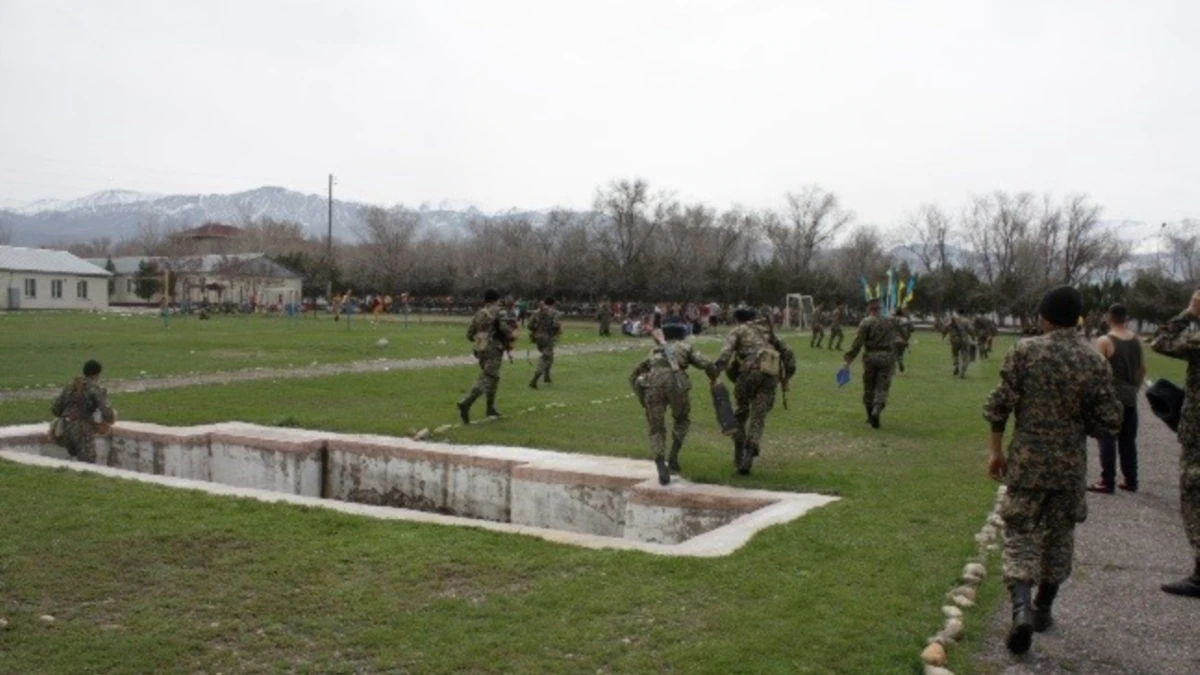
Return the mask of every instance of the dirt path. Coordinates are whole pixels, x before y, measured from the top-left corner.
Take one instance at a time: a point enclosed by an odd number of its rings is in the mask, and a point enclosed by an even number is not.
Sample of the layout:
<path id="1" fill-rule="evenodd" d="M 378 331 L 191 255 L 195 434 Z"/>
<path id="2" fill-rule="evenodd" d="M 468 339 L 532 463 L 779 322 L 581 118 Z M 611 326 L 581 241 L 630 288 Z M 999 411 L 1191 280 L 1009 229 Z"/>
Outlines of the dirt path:
<path id="1" fill-rule="evenodd" d="M 314 378 L 342 374 L 371 373 L 399 370 L 410 370 L 471 365 L 477 363 L 473 356 L 430 357 L 429 358 L 385 359 L 289 368 L 260 368 L 199 374 L 169 376 L 129 380 L 106 380 L 105 384 L 110 394 L 139 392 L 211 384 L 220 384 L 268 379 Z M 650 340 L 623 339 L 618 341 L 571 346 L 556 348 L 556 356 L 568 356 L 634 350 L 650 350 Z M 0 403 L 10 401 L 51 399 L 61 391 L 58 387 L 0 391 Z M 696 341 L 713 341 L 718 339 L 710 336 L 699 336 Z"/>

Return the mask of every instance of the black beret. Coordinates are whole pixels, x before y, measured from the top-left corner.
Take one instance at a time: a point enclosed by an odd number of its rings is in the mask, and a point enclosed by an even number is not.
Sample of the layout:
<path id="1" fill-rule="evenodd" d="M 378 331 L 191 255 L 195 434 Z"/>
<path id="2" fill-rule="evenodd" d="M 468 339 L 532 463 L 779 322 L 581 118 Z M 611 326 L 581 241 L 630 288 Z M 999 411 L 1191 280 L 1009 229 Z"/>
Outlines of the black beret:
<path id="1" fill-rule="evenodd" d="M 83 367 L 83 375 L 89 377 L 99 375 L 102 371 L 102 366 L 97 360 L 88 360 Z"/>
<path id="2" fill-rule="evenodd" d="M 484 294 L 484 302 L 494 302 L 499 300 L 499 294 L 497 290 L 493 289 L 487 289 Z"/>
<path id="3" fill-rule="evenodd" d="M 737 322 L 745 322 L 750 321 L 756 318 L 757 314 L 756 309 L 749 307 L 740 307 L 734 310 L 734 317 Z"/>
<path id="4" fill-rule="evenodd" d="M 1080 292 L 1071 286 L 1061 286 L 1047 292 L 1043 297 L 1038 308 L 1039 315 L 1056 326 L 1063 327 L 1073 327 L 1077 325 L 1082 312 L 1083 302 Z"/>
<path id="5" fill-rule="evenodd" d="M 665 339 L 670 340 L 681 340 L 685 338 L 687 334 L 687 331 L 685 326 L 681 324 L 665 324 L 662 328 L 662 332 Z"/>

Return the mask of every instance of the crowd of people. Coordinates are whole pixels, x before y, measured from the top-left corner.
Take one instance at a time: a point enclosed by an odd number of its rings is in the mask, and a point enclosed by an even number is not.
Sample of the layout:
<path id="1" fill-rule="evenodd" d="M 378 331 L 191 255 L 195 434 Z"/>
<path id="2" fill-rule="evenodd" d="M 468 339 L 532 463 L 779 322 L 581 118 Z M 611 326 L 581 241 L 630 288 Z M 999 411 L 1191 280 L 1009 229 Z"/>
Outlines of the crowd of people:
<path id="1" fill-rule="evenodd" d="M 1087 491 L 1108 495 L 1139 490 L 1137 453 L 1138 401 L 1146 375 L 1141 339 L 1128 328 L 1129 314 L 1122 305 L 1112 305 L 1098 320 L 1084 315 L 1082 295 L 1066 285 L 1047 292 L 1038 307 L 1038 336 L 1019 340 L 1004 358 L 998 383 L 985 402 L 982 414 L 990 426 L 988 473 L 1006 486 L 1000 514 L 1004 524 L 1003 577 L 1011 597 L 1012 619 L 1006 644 L 1013 653 L 1027 652 L 1035 634 L 1051 627 L 1053 602 L 1072 569 L 1074 527 L 1087 516 Z M 789 345 L 775 334 L 778 308 L 722 307 L 715 303 L 647 305 L 605 302 L 587 308 L 605 336 L 616 319 L 625 334 L 652 336 L 656 345 L 633 369 L 628 380 L 644 410 L 650 450 L 662 486 L 681 470 L 680 453 L 690 427 L 690 367 L 705 373 L 714 392 L 714 404 L 721 416 L 722 373 L 733 386 L 734 406 L 727 434 L 732 438 L 734 470 L 747 475 L 761 450 L 766 419 L 779 393 L 785 398 L 797 361 Z M 1161 587 L 1167 593 L 1200 599 L 1200 330 L 1200 289 L 1179 315 L 1159 327 L 1149 346 L 1156 352 L 1188 362 L 1185 390 L 1158 382 L 1147 393 L 1153 411 L 1176 430 L 1182 446 L 1180 491 L 1184 526 L 1196 560 L 1193 573 Z M 552 296 L 532 306 L 488 289 L 465 331 L 481 370 L 468 394 L 456 404 L 463 424 L 470 424 L 473 403 L 483 396 L 488 417 L 501 417 L 496 401 L 504 355 L 511 350 L 519 327 L 525 323 L 540 357 L 530 387 L 553 383 L 554 347 L 562 332 L 562 311 Z M 864 410 L 868 424 L 879 429 L 895 371 L 902 371 L 914 325 L 902 307 L 883 317 L 879 300 L 873 299 L 843 359 L 847 368 L 861 356 Z M 95 462 L 94 434 L 116 419 L 100 381 L 101 364 L 91 360 L 52 403 L 52 436 L 79 461 Z M 965 378 L 970 362 L 990 356 L 998 327 L 990 318 L 957 311 L 935 321 L 935 329 L 949 343 L 954 377 Z M 816 307 L 810 348 L 819 350 L 828 330 L 828 349 L 841 350 L 840 326 L 847 309 L 841 305 L 828 313 Z M 735 324 L 724 336 L 719 354 L 710 361 L 687 338 L 723 323 L 728 317 Z M 1099 439 L 1100 480 L 1087 483 L 1087 438 Z M 666 417 L 672 416 L 672 444 L 666 448 Z M 387 312 L 390 299 L 383 297 L 372 306 Z M 1004 439 L 1010 419 L 1015 423 L 1006 449 Z"/>

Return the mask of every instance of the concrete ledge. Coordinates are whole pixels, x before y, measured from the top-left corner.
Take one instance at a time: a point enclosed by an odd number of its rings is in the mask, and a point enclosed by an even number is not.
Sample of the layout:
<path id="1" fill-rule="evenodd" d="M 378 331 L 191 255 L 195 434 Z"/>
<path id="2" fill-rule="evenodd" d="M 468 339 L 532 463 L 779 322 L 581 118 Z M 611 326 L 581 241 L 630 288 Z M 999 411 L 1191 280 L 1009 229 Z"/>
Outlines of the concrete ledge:
<path id="1" fill-rule="evenodd" d="M 721 556 L 738 549 L 760 529 L 795 519 L 811 509 L 837 500 L 826 496 L 699 485 L 678 478 L 665 488 L 657 485 L 653 462 L 499 446 L 458 446 L 399 438 L 265 427 L 236 422 L 181 428 L 121 421 L 109 436 L 97 437 L 97 465 L 65 461 L 65 451 L 47 441 L 44 424 L 0 428 L 0 458 L 37 466 L 58 467 L 211 493 L 314 506 L 373 517 L 461 525 L 534 536 L 579 546 L 636 550 L 665 555 Z"/>

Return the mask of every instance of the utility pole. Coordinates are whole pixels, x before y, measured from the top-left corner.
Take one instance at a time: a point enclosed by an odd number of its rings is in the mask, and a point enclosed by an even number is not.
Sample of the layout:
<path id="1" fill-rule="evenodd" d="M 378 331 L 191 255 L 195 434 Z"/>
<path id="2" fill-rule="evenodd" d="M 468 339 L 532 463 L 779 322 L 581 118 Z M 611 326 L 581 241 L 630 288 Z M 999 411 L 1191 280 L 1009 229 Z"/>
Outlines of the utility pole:
<path id="1" fill-rule="evenodd" d="M 327 247 L 326 261 L 327 275 L 327 292 L 326 297 L 329 308 L 333 306 L 332 285 L 333 268 L 332 245 L 333 203 L 333 193 L 334 177 L 332 173 L 328 177 L 328 224 Z"/>

